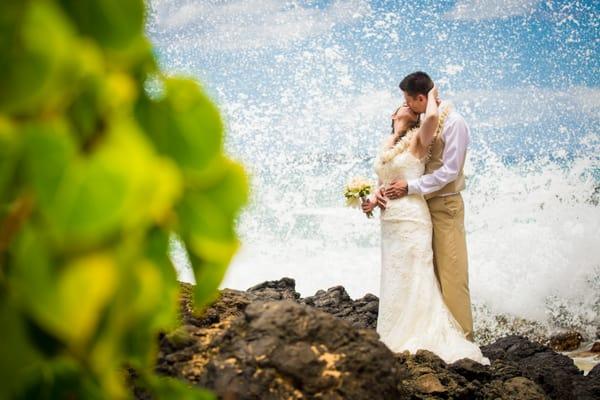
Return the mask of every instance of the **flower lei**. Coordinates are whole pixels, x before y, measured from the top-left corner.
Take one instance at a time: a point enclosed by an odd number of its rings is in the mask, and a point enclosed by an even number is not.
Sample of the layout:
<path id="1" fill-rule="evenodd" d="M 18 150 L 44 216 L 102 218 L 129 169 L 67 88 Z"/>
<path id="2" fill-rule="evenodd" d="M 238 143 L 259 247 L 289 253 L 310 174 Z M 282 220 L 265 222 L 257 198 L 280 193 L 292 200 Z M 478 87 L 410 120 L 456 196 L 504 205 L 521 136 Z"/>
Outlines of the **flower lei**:
<path id="1" fill-rule="evenodd" d="M 395 145 L 386 149 L 384 144 L 384 150 L 380 153 L 379 159 L 382 164 L 389 162 L 397 155 L 405 151 L 408 147 L 414 134 L 419 130 L 419 126 L 417 126 L 405 132 L 406 133 Z M 446 118 L 452 107 L 450 103 L 445 103 L 447 104 L 440 116 L 438 121 L 438 125 L 428 149 L 428 154 L 420 161 L 427 162 L 431 156 L 431 150 L 433 142 L 442 130 Z"/>

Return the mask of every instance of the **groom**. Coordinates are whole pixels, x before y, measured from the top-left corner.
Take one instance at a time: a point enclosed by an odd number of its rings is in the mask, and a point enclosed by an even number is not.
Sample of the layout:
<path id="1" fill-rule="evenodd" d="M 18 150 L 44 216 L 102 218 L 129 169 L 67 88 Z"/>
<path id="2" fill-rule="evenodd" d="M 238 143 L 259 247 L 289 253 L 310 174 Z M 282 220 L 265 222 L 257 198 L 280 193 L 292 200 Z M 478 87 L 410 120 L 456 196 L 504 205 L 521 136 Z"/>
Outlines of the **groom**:
<path id="1" fill-rule="evenodd" d="M 409 194 L 423 195 L 427 201 L 433 224 L 433 242 L 434 268 L 446 304 L 465 332 L 468 340 L 473 341 L 473 324 L 469 288 L 467 251 L 464 224 L 464 204 L 460 193 L 465 187 L 463 168 L 470 134 L 468 126 L 462 116 L 451 110 L 445 121 L 442 132 L 433 140 L 430 159 L 426 165 L 424 175 L 418 179 L 406 181 L 400 180 L 392 182 L 385 190 L 381 190 L 377 195 L 377 201 L 385 203 L 385 196 L 393 200 Z M 426 73 L 418 71 L 410 74 L 403 79 L 399 85 L 404 95 L 406 104 L 413 112 L 420 114 L 425 112 L 427 104 L 427 93 L 435 85 Z"/>

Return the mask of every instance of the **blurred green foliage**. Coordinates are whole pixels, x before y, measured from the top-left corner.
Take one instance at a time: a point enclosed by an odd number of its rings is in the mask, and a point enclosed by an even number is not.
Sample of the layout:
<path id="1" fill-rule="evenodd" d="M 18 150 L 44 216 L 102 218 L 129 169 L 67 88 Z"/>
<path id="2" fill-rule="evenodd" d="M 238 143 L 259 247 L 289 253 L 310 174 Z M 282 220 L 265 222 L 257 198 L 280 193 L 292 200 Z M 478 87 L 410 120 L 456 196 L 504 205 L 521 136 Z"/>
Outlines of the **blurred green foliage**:
<path id="1" fill-rule="evenodd" d="M 152 373 L 157 351 L 157 331 L 170 331 L 177 326 L 179 284 L 168 254 L 169 234 L 176 233 L 190 255 L 197 283 L 194 294 L 198 313 L 216 297 L 227 266 L 239 245 L 234 229 L 235 217 L 248 198 L 247 176 L 241 166 L 223 155 L 223 128 L 219 112 L 194 81 L 162 75 L 143 30 L 145 8 L 142 0 L 11 0 L 0 2 L 0 326 L 3 334 L 0 343 L 0 398 L 25 398 L 115 399 L 131 397 L 125 367 L 135 368 L 140 384 L 157 398 L 200 399 L 214 398 L 211 393 Z M 151 95 L 145 89 L 149 82 L 161 89 Z"/>

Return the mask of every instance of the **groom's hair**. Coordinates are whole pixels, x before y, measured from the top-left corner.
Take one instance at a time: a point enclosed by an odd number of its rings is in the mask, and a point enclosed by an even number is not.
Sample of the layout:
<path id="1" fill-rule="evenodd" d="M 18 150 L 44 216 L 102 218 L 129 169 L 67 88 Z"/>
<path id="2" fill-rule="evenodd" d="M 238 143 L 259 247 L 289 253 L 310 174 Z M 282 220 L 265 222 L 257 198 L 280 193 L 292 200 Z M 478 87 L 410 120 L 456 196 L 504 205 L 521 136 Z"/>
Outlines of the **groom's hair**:
<path id="1" fill-rule="evenodd" d="M 425 72 L 417 71 L 410 74 L 403 78 L 399 85 L 400 89 L 408 94 L 413 97 L 419 94 L 427 95 L 429 91 L 433 88 L 434 84 L 430 77 Z"/>

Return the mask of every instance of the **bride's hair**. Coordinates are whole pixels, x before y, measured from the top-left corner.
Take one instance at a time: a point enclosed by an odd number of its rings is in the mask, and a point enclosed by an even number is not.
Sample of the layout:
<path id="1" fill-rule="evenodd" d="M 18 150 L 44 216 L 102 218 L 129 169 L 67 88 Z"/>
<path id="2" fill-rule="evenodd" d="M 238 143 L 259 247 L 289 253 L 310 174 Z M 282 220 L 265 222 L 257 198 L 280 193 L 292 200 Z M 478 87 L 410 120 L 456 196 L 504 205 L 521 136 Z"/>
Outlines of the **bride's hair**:
<path id="1" fill-rule="evenodd" d="M 394 132 L 394 119 L 392 119 L 391 124 L 391 133 L 393 136 Z M 395 115 L 401 107 L 399 107 L 394 111 L 393 115 Z"/>

